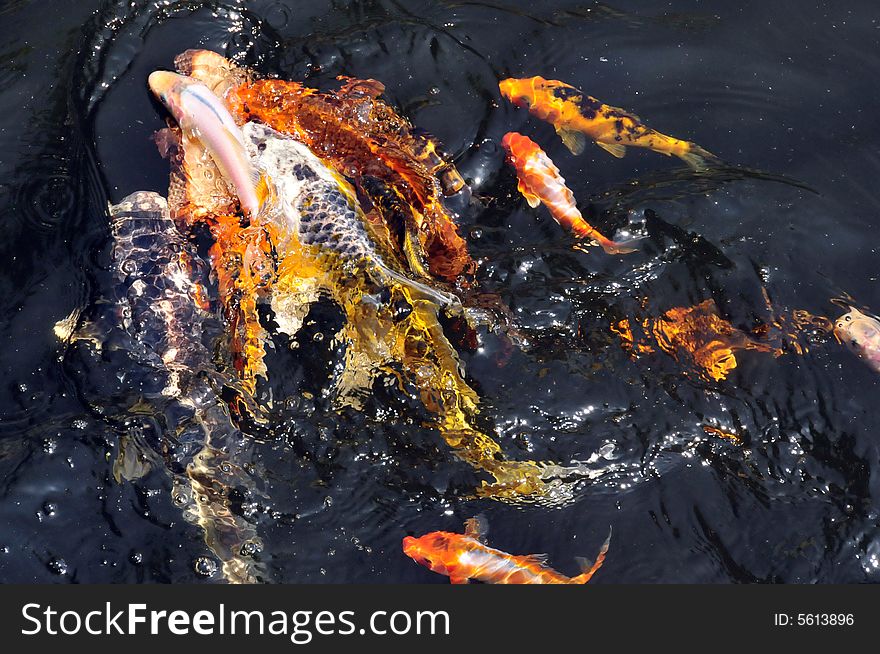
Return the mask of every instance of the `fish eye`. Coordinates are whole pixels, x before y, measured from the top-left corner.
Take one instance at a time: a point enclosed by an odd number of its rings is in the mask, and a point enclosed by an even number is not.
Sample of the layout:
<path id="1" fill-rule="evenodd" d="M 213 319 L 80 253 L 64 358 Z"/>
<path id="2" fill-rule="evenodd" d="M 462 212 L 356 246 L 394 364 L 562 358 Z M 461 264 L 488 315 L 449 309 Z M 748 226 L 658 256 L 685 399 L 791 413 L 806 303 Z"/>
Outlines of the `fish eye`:
<path id="1" fill-rule="evenodd" d="M 850 322 L 852 319 L 852 317 L 848 315 L 843 318 L 848 322 Z"/>

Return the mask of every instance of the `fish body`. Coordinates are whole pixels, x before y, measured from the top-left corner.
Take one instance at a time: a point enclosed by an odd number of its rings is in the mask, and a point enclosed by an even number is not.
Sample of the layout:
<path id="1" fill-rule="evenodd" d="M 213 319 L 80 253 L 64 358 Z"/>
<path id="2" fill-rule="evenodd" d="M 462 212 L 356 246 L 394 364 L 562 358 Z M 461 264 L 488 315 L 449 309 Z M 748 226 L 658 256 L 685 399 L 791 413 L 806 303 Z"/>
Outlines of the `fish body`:
<path id="1" fill-rule="evenodd" d="M 240 129 L 224 104 L 207 86 L 187 76 L 165 71 L 155 71 L 149 77 L 148 81 L 151 91 L 168 109 L 185 134 L 200 141 L 211 156 L 224 178 L 233 185 L 243 210 L 252 217 L 258 214 L 265 198 L 260 196 L 262 187 L 259 176 L 246 154 L 244 141 Z"/>
<path id="2" fill-rule="evenodd" d="M 552 124 L 566 146 L 575 155 L 581 154 L 585 146 L 585 137 L 589 137 L 614 156 L 620 158 L 624 156 L 626 147 L 642 147 L 670 156 L 677 156 L 697 171 L 707 169 L 711 163 L 719 161 L 716 157 L 696 144 L 660 133 L 644 125 L 639 117 L 625 110 L 605 104 L 574 87 L 563 82 L 537 76 L 523 79 L 510 78 L 500 81 L 499 86 L 501 94 L 516 106 L 528 108 L 531 114 Z"/>
<path id="3" fill-rule="evenodd" d="M 602 565 L 610 542 L 610 535 L 603 545 L 595 563 L 590 565 L 580 559 L 583 572 L 575 577 L 568 577 L 547 566 L 544 555 L 512 555 L 488 546 L 485 542 L 485 525 L 479 518 L 472 518 L 466 522 L 466 534 L 438 531 L 419 537 L 406 536 L 403 540 L 403 552 L 418 563 L 437 573 L 449 576 L 452 584 L 468 583 L 471 579 L 492 584 L 585 584 Z"/>
<path id="4" fill-rule="evenodd" d="M 295 235 L 303 246 L 309 248 L 315 257 L 326 260 L 330 266 L 351 273 L 358 269 L 366 271 L 381 286 L 393 280 L 444 305 L 458 304 L 453 296 L 406 277 L 388 266 L 364 227 L 365 217 L 351 185 L 337 173 L 326 165 L 304 144 L 263 124 L 249 122 L 242 129 L 246 152 L 258 170 L 270 172 L 276 209 L 267 213 L 282 233 Z"/>
<path id="5" fill-rule="evenodd" d="M 261 546 L 254 523 L 229 508 L 231 488 L 245 496 L 259 493 L 256 481 L 247 470 L 251 456 L 249 442 L 235 424 L 217 387 L 234 388 L 236 383 L 215 369 L 210 335 L 215 326 L 207 307 L 199 262 L 193 244 L 178 231 L 164 198 L 153 192 L 139 191 L 110 207 L 111 227 L 113 237 L 112 266 L 121 326 L 130 340 L 126 347 L 133 359 L 151 372 L 150 377 L 160 379 L 163 387 L 160 393 L 144 392 L 142 383 L 137 408 L 129 411 L 142 417 L 149 409 L 159 416 L 157 423 L 165 425 L 163 436 L 152 454 L 141 447 L 137 438 L 122 438 L 114 471 L 117 480 L 136 478 L 149 469 L 148 462 L 161 456 L 172 475 L 175 501 L 183 510 L 187 520 L 202 527 L 205 542 L 220 561 L 224 578 L 231 583 L 253 583 L 266 577 L 260 563 L 245 552 L 258 552 Z"/>
<path id="6" fill-rule="evenodd" d="M 834 333 L 846 346 L 863 360 L 876 372 L 880 372 L 880 321 L 873 317 L 865 314 L 852 307 L 849 312 L 840 317 L 835 324 Z"/>
<path id="7" fill-rule="evenodd" d="M 547 154 L 531 139 L 516 132 L 509 132 L 502 138 L 502 145 L 507 153 L 507 159 L 516 171 L 518 180 L 518 189 L 532 207 L 537 207 L 539 203 L 543 203 L 557 222 L 579 238 L 590 238 L 599 243 L 607 254 L 623 254 L 635 251 L 628 244 L 609 240 L 584 220 L 576 205 L 574 197 L 557 168 Z"/>

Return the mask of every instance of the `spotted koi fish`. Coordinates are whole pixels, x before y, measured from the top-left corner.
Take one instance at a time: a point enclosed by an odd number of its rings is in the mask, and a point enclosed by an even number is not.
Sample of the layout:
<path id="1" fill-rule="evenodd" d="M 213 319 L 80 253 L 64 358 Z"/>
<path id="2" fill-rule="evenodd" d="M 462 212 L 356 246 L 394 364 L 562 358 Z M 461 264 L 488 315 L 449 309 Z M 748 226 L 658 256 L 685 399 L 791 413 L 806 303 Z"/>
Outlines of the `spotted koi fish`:
<path id="1" fill-rule="evenodd" d="M 403 552 L 418 563 L 437 573 L 449 576 L 452 584 L 465 584 L 471 579 L 492 584 L 586 584 L 603 563 L 610 544 L 610 534 L 602 546 L 595 562 L 591 564 L 583 559 L 578 559 L 583 572 L 575 577 L 568 577 L 547 566 L 544 554 L 522 556 L 512 555 L 490 547 L 485 543 L 486 523 L 479 516 L 466 521 L 464 534 L 436 531 L 417 538 L 408 536 L 403 539 Z"/>
<path id="2" fill-rule="evenodd" d="M 149 462 L 161 457 L 172 476 L 174 502 L 183 510 L 186 520 L 201 527 L 205 543 L 220 561 L 223 576 L 229 583 L 253 583 L 266 578 L 266 571 L 254 555 L 263 548 L 254 523 L 229 507 L 232 489 L 246 497 L 260 496 L 257 481 L 249 471 L 250 443 L 234 424 L 219 388 L 233 390 L 236 382 L 215 370 L 209 335 L 217 327 L 207 309 L 201 271 L 193 244 L 178 231 L 165 199 L 153 192 L 138 191 L 109 208 L 113 241 L 111 268 L 116 285 L 117 305 L 122 327 L 129 338 L 127 348 L 135 361 L 148 368 L 153 379 L 162 380 L 161 392 L 144 392 L 150 385 L 139 384 L 141 396 L 131 416 L 156 411 L 168 434 L 152 453 L 140 448 L 135 438 L 121 438 L 113 473 L 117 480 L 137 478 L 149 469 Z"/>
<path id="3" fill-rule="evenodd" d="M 558 169 L 544 151 L 533 141 L 527 137 L 515 132 L 509 132 L 502 138 L 502 145 L 507 153 L 507 159 L 516 171 L 518 179 L 518 189 L 532 208 L 542 203 L 547 207 L 553 217 L 561 226 L 570 231 L 578 238 L 588 238 L 598 242 L 607 254 L 625 254 L 636 250 L 627 242 L 618 242 L 608 239 L 585 221 L 577 207 L 572 193 Z"/>
<path id="4" fill-rule="evenodd" d="M 241 130 L 246 153 L 264 179 L 268 179 L 268 171 L 272 171 L 271 184 L 275 207 L 267 210 L 266 220 L 276 223 L 283 233 L 294 233 L 302 245 L 309 249 L 315 258 L 333 259 L 332 266 L 348 276 L 360 268 L 382 286 L 395 281 L 442 306 L 460 307 L 460 301 L 450 293 L 431 288 L 392 269 L 385 261 L 364 226 L 366 220 L 353 187 L 335 171 L 328 167 L 302 143 L 265 125 L 249 122 Z"/>
<path id="5" fill-rule="evenodd" d="M 848 348 L 857 355 L 875 371 L 880 373 L 880 321 L 873 317 L 865 314 L 854 308 L 850 308 L 849 312 L 840 317 L 835 324 L 834 333 Z"/>
<path id="6" fill-rule="evenodd" d="M 502 80 L 499 84 L 501 95 L 518 107 L 528 108 L 531 114 L 552 124 L 566 146 L 575 155 L 581 154 L 585 147 L 587 136 L 593 139 L 597 145 L 619 159 L 623 157 L 627 146 L 647 148 L 666 155 L 679 157 L 695 170 L 705 170 L 719 161 L 717 157 L 694 143 L 663 134 L 645 126 L 639 117 L 622 109 L 608 105 L 563 82 L 538 77 Z"/>

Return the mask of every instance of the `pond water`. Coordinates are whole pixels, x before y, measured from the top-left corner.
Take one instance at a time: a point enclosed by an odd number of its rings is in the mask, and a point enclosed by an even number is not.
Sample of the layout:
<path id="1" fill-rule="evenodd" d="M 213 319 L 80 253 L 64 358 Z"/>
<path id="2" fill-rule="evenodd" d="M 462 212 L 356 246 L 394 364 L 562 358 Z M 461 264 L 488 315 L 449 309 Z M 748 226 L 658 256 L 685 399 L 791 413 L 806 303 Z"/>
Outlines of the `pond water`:
<path id="1" fill-rule="evenodd" d="M 484 332 L 480 349 L 459 348 L 469 379 L 484 399 L 482 411 L 512 458 L 584 461 L 597 452 L 635 472 L 577 486 L 574 499 L 560 506 L 514 504 L 472 497 L 481 476 L 453 455 L 435 431 L 421 427 L 418 404 L 378 392 L 359 415 L 335 412 L 318 391 L 333 353 L 320 348 L 285 359 L 272 388 L 276 397 L 313 398 L 259 435 L 251 452 L 266 486 L 256 519 L 268 580 L 278 582 L 448 582 L 403 556 L 401 537 L 437 530 L 461 531 L 464 519 L 484 513 L 492 545 L 512 553 L 547 552 L 555 569 L 574 575 L 574 556 L 593 557 L 612 526 L 609 557 L 591 583 L 728 582 L 845 583 L 880 581 L 880 420 L 871 413 L 880 377 L 832 337 L 814 337 L 805 353 L 736 352 L 738 366 L 723 380 L 709 380 L 663 352 L 632 358 L 609 327 L 623 319 L 636 321 L 712 299 L 729 323 L 746 332 L 768 320 L 765 293 L 780 314 L 798 309 L 834 319 L 844 311 L 829 300 L 848 295 L 859 305 L 880 310 L 875 263 L 878 221 L 880 18 L 875 3 L 655 1 L 454 2 L 34 2 L 4 1 L 0 17 L 20 27 L 0 38 L 0 214 L 3 223 L 0 332 L 0 582 L 217 582 L 196 568 L 211 552 L 172 501 L 170 475 L 159 467 L 133 482 L 115 480 L 112 469 L 127 428 L 105 389 L 135 383 L 139 371 L 107 366 L 84 375 L 65 338 L 65 326 L 110 293 L 108 204 L 138 189 L 167 192 L 168 166 L 149 137 L 165 124 L 165 113 L 149 94 L 145 78 L 187 48 L 209 48 L 259 72 L 326 88 L 341 74 L 383 81 L 386 99 L 416 125 L 438 137 L 472 187 L 474 201 L 456 207 L 482 286 L 510 306 L 531 346 L 511 349 L 503 337 Z M 572 157 L 550 127 L 499 97 L 498 79 L 534 75 L 563 80 L 604 101 L 633 111 L 658 130 L 697 142 L 729 163 L 761 174 L 695 175 L 675 160 L 639 149 L 618 160 L 590 144 L 583 156 Z M 563 173 L 587 219 L 605 232 L 624 227 L 647 234 L 638 252 L 621 258 L 577 250 L 544 208 L 530 209 L 519 195 L 499 141 L 513 129 L 539 142 Z M 736 434 L 720 438 L 705 426 Z"/>

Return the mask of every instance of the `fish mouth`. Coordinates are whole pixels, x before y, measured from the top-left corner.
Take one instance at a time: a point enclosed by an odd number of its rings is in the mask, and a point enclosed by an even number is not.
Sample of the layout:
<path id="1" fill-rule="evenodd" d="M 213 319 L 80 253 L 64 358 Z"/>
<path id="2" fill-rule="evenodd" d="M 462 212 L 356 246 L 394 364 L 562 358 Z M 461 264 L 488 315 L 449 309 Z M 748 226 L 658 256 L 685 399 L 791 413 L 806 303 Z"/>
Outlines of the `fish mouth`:
<path id="1" fill-rule="evenodd" d="M 403 538 L 403 550 L 406 555 L 411 557 L 415 557 L 417 548 L 417 544 L 415 538 L 411 536 L 407 536 Z"/>
<path id="2" fill-rule="evenodd" d="M 403 538 L 403 553 L 409 557 L 417 563 L 426 567 L 431 568 L 431 562 L 430 558 L 426 557 L 419 546 L 418 539 L 411 536 L 408 536 Z"/>
<path id="3" fill-rule="evenodd" d="M 167 71 L 153 71 L 148 78 L 148 85 L 152 92 L 158 97 L 168 94 L 173 88 L 181 76 L 175 73 Z"/>

